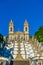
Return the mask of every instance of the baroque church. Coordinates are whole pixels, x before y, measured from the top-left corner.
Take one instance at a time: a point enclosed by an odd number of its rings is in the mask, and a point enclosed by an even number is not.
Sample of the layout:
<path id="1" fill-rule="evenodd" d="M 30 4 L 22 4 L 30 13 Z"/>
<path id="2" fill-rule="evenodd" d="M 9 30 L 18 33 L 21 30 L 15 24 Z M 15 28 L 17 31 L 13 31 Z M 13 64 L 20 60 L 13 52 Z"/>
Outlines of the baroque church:
<path id="1" fill-rule="evenodd" d="M 15 30 L 15 27 L 12 20 L 11 20 L 9 24 L 9 33 L 8 37 L 9 35 L 9 40 L 19 40 L 17 39 L 21 40 L 25 40 L 28 41 L 29 39 L 29 26 L 27 20 L 25 20 L 24 25 L 24 31 L 22 32 L 18 30 L 18 32 L 13 31 Z"/>
<path id="2" fill-rule="evenodd" d="M 19 31 L 19 29 L 16 33 L 14 30 L 15 30 L 15 24 L 14 26 L 12 19 L 9 24 L 9 28 L 8 39 L 11 40 L 19 40 L 17 39 L 22 40 L 28 41 L 29 39 L 29 26 L 27 20 L 25 20 L 24 25 L 24 26 L 23 30 L 24 28 L 23 32 Z"/>

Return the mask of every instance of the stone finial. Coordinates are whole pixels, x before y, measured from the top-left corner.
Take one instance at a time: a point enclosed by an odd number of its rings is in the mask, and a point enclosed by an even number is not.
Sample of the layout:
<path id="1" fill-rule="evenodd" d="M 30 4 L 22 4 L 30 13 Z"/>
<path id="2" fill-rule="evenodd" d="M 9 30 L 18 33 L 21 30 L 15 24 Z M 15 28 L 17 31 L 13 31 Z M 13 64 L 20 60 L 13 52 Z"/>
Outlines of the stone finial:
<path id="1" fill-rule="evenodd" d="M 24 25 L 28 25 L 28 21 L 26 20 L 25 19 Z"/>

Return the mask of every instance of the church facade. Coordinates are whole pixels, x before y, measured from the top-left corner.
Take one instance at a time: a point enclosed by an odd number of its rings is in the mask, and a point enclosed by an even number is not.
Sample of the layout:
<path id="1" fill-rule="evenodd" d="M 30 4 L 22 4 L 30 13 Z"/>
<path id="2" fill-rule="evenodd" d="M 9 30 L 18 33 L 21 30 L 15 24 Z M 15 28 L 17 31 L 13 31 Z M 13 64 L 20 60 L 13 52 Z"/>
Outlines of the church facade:
<path id="1" fill-rule="evenodd" d="M 13 31 L 15 30 L 15 27 L 13 21 L 11 20 L 9 24 L 9 28 L 8 37 L 9 40 L 23 40 L 28 41 L 29 39 L 29 25 L 27 21 L 28 20 L 25 20 L 24 25 L 24 31 L 22 32 L 18 30 L 17 32 Z"/>

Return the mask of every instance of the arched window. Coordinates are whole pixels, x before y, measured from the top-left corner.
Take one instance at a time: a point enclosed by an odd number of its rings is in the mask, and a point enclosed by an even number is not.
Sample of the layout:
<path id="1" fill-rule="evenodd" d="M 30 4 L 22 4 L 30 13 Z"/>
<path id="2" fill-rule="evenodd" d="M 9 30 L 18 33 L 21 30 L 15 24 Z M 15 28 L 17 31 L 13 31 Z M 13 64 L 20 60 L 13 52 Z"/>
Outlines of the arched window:
<path id="1" fill-rule="evenodd" d="M 10 37 L 10 41 L 12 41 L 12 37 Z"/>
<path id="2" fill-rule="evenodd" d="M 27 28 L 26 26 L 26 30 L 27 32 Z"/>
<path id="3" fill-rule="evenodd" d="M 11 26 L 10 31 L 12 31 L 12 27 Z"/>

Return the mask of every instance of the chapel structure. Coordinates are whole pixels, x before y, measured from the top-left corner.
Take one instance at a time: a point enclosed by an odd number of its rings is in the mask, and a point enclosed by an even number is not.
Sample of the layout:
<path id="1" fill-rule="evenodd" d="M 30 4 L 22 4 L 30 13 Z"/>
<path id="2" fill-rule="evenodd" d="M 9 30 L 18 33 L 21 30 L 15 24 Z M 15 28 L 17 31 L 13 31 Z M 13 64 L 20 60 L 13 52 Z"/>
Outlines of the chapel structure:
<path id="1" fill-rule="evenodd" d="M 27 21 L 28 20 L 25 20 L 24 25 L 23 32 L 19 31 L 19 29 L 16 33 L 14 30 L 15 30 L 15 26 L 12 20 L 11 20 L 9 24 L 9 30 L 8 35 L 8 39 L 14 41 L 15 40 L 19 40 L 17 39 L 22 40 L 28 41 L 29 39 L 29 25 Z"/>

